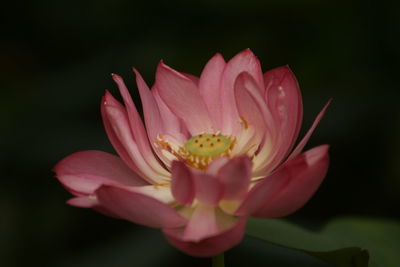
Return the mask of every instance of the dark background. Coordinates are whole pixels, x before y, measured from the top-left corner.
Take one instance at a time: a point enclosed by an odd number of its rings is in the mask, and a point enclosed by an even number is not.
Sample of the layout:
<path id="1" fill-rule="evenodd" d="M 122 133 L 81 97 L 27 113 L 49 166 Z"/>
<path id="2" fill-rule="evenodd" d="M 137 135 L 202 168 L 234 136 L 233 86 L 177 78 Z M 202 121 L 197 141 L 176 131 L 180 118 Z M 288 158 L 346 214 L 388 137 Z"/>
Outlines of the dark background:
<path id="1" fill-rule="evenodd" d="M 1 8 L 0 77 L 1 95 L 0 116 L 1 126 L 0 245 L 0 266 L 62 266 L 78 266 L 68 262 L 81 259 L 91 249 L 115 242 L 133 231 L 140 235 L 145 229 L 126 222 L 109 218 L 84 209 L 74 208 L 64 204 L 70 196 L 55 179 L 51 169 L 64 156 L 79 150 L 95 149 L 113 152 L 102 126 L 99 109 L 100 101 L 105 89 L 110 89 L 114 96 L 118 94 L 109 74 L 115 72 L 124 77 L 138 105 L 136 89 L 130 68 L 132 64 L 139 69 L 148 83 L 152 84 L 157 63 L 161 59 L 177 70 L 199 75 L 205 63 L 217 52 L 221 52 L 227 60 L 244 48 L 250 48 L 260 59 L 265 70 L 282 65 L 289 64 L 299 80 L 303 95 L 305 116 L 303 134 L 328 99 L 333 97 L 333 102 L 307 147 L 325 143 L 331 144 L 331 166 L 327 178 L 311 202 L 288 219 L 310 227 L 317 226 L 334 217 L 346 215 L 374 216 L 399 219 L 400 187 L 400 124 L 398 71 L 400 24 L 398 3 L 387 1 L 330 1 L 234 1 L 121 1 L 37 1 L 9 3 Z"/>

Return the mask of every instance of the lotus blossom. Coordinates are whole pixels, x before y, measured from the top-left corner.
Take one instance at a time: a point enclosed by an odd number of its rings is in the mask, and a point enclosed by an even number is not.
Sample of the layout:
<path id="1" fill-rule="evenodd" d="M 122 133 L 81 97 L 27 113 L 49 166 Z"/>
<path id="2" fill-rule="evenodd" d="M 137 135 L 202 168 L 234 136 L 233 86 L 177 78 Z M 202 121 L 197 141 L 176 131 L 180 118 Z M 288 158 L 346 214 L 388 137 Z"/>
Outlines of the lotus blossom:
<path id="1" fill-rule="evenodd" d="M 162 62 L 157 67 L 155 85 L 150 89 L 135 68 L 136 81 L 143 107 L 144 124 L 122 78 L 114 73 L 112 77 L 118 86 L 124 104 L 120 104 L 107 90 L 101 102 L 101 112 L 107 134 L 118 156 L 99 151 L 81 151 L 68 156 L 58 163 L 54 169 L 59 180 L 66 189 L 75 196 L 66 203 L 74 206 L 93 209 L 108 215 L 150 227 L 161 228 L 169 243 L 187 254 L 202 257 L 212 256 L 227 250 L 240 242 L 243 236 L 248 217 L 273 218 L 285 216 L 301 208 L 316 191 L 326 174 L 329 163 L 328 145 L 322 145 L 303 152 L 302 151 L 329 103 L 321 111 L 308 131 L 295 147 L 302 121 L 302 98 L 296 78 L 287 65 L 263 73 L 258 58 L 248 49 L 239 53 L 226 63 L 220 53 L 211 58 L 202 72 L 200 78 L 173 70 Z"/>

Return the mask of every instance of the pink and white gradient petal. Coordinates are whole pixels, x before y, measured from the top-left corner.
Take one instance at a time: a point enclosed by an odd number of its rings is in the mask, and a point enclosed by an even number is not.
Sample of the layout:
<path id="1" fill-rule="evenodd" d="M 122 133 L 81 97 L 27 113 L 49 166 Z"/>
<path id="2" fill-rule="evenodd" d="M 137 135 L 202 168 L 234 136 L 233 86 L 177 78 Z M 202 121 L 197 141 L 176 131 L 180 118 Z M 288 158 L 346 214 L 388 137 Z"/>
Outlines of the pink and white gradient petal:
<path id="1" fill-rule="evenodd" d="M 63 185 L 75 195 L 91 195 L 102 184 L 111 184 L 125 186 L 143 186 L 149 184 L 124 164 L 122 160 L 116 156 L 100 151 L 82 151 L 70 155 L 62 160 L 55 166 L 54 170 L 57 174 L 57 177 Z"/>
<path id="2" fill-rule="evenodd" d="M 107 119 L 110 123 L 112 127 L 113 132 L 127 152 L 130 157 L 135 164 L 135 167 L 145 180 L 151 183 L 162 183 L 165 178 L 169 176 L 169 174 L 167 171 L 165 174 L 160 172 L 159 166 L 150 165 L 145 159 L 139 148 L 130 128 L 128 117 L 126 111 L 120 103 L 112 97 L 112 95 L 108 93 L 106 96 L 106 102 L 104 103 L 105 113 Z"/>
<path id="3" fill-rule="evenodd" d="M 160 174 L 165 176 L 169 176 L 169 174 L 159 163 L 155 156 L 149 143 L 147 134 L 142 121 L 139 115 L 127 88 L 123 80 L 119 75 L 113 74 L 112 77 L 117 84 L 124 101 L 129 122 L 132 133 L 137 145 L 140 152 L 143 156 L 148 165 L 150 165 L 154 170 Z"/>
<path id="4" fill-rule="evenodd" d="M 214 128 L 215 131 L 221 130 L 222 119 L 221 115 L 221 86 L 220 88 L 221 80 L 221 76 L 224 70 L 226 63 L 221 54 L 218 53 L 210 59 L 203 70 L 200 77 L 199 84 L 199 90 L 202 97 L 203 98 L 209 112 L 210 113 Z"/>
<path id="5" fill-rule="evenodd" d="M 181 216 L 170 206 L 152 197 L 139 193 L 116 187 L 103 185 L 98 189 L 96 191 L 97 198 L 101 206 L 112 211 L 119 217 L 138 224 L 156 228 L 173 228 L 182 226 L 186 224 L 186 219 Z"/>
<path id="6" fill-rule="evenodd" d="M 239 116 L 234 95 L 234 84 L 239 74 L 246 72 L 250 74 L 254 79 L 259 89 L 263 92 L 264 85 L 263 76 L 259 60 L 255 56 L 248 48 L 235 56 L 227 63 L 221 78 L 221 99 L 223 99 L 222 104 L 222 132 L 225 134 L 236 134 L 241 128 L 238 120 Z"/>
<path id="7" fill-rule="evenodd" d="M 172 69 L 161 62 L 158 67 L 156 75 L 156 82 L 159 94 L 164 101 L 174 114 L 184 121 L 191 135 L 196 135 L 203 132 L 210 132 L 212 128 L 212 123 L 206 106 L 195 83 L 183 75 Z"/>

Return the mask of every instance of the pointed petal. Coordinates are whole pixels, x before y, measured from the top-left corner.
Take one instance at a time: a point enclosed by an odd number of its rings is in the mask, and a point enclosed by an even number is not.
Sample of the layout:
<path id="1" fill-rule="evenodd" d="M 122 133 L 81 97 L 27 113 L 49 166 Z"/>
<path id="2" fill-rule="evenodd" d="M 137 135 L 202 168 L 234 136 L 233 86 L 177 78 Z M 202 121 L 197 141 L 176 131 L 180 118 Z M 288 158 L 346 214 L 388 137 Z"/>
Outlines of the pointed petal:
<path id="1" fill-rule="evenodd" d="M 265 94 L 265 99 L 274 118 L 281 134 L 281 140 L 279 146 L 280 153 L 275 157 L 280 158 L 285 157 L 292 148 L 300 130 L 302 119 L 302 99 L 301 94 L 296 77 L 294 75 L 288 66 L 285 66 L 276 68 L 269 71 L 264 74 L 264 80 L 266 89 Z"/>
<path id="2" fill-rule="evenodd" d="M 125 84 L 123 80 L 119 75 L 113 74 L 112 76 L 113 80 L 117 83 L 118 87 L 123 98 L 124 103 L 126 107 L 126 112 L 132 133 L 138 148 L 140 152 L 144 157 L 145 161 L 157 172 L 165 176 L 168 176 L 168 172 L 164 169 L 156 159 L 148 140 L 147 134 L 144 127 L 143 123 L 133 101 Z M 140 79 L 142 77 L 138 77 L 139 82 L 138 86 L 142 87 L 146 86 L 143 80 Z"/>
<path id="3" fill-rule="evenodd" d="M 171 207 L 149 196 L 119 188 L 108 186 L 101 186 L 96 192 L 100 205 L 113 212 L 119 217 L 135 223 L 157 228 L 170 228 L 182 226 L 186 223 L 186 219 L 182 217 Z"/>
<path id="4" fill-rule="evenodd" d="M 163 123 L 161 117 L 160 111 L 154 98 L 147 85 L 140 74 L 135 68 L 133 70 L 136 76 L 136 81 L 140 96 L 142 104 L 144 117 L 148 135 L 150 142 L 157 140 L 157 135 L 163 133 Z"/>
<path id="5" fill-rule="evenodd" d="M 179 161 L 173 161 L 171 169 L 172 181 L 171 189 L 175 199 L 179 202 L 185 205 L 191 205 L 195 196 L 195 192 L 194 183 L 191 173 L 187 166 L 183 162 Z"/>
<path id="6" fill-rule="evenodd" d="M 196 85 L 189 79 L 183 75 L 173 70 L 164 64 L 160 62 L 156 75 L 156 81 L 159 93 L 161 97 L 174 114 L 183 120 L 192 135 L 196 135 L 202 132 L 209 132 L 212 127 L 211 120 L 206 106 Z"/>
<path id="7" fill-rule="evenodd" d="M 132 69 L 136 75 L 136 81 L 139 91 L 142 103 L 143 110 L 145 122 L 146 127 L 149 141 L 159 159 L 163 161 L 163 162 L 167 167 L 170 166 L 170 160 L 164 156 L 161 146 L 157 144 L 159 135 L 170 134 L 169 130 L 165 130 L 166 123 L 171 123 L 167 128 L 175 126 L 170 121 L 164 121 L 161 114 L 160 109 L 154 96 L 143 79 L 139 72 L 135 69 Z M 179 124 L 177 121 L 177 127 L 179 130 Z"/>
<path id="8" fill-rule="evenodd" d="M 270 218 L 286 216 L 300 208 L 308 201 L 318 188 L 326 174 L 329 165 L 328 146 L 322 145 L 309 150 L 287 162 L 271 175 L 258 182 L 251 190 L 242 204 L 236 212 L 237 215 L 249 215 L 257 217 Z"/>
<path id="9" fill-rule="evenodd" d="M 223 200 L 233 200 L 242 198 L 247 192 L 250 184 L 251 172 L 252 167 L 252 163 L 250 158 L 246 156 L 242 156 L 230 160 L 219 170 L 218 174 L 218 178 L 221 182 L 223 186 Z"/>
<path id="10" fill-rule="evenodd" d="M 250 50 L 251 49 L 246 49 L 235 56 L 228 62 L 225 68 L 222 76 L 221 87 L 222 94 L 220 99 L 223 99 L 222 104 L 222 118 L 223 127 L 222 131 L 227 134 L 236 133 L 240 128 L 239 120 L 239 116 L 234 95 L 234 84 L 237 77 L 240 73 L 245 72 L 249 73 L 255 80 L 257 86 L 260 90 L 259 94 L 263 93 L 264 84 L 263 80 L 263 76 L 261 68 L 259 61 L 255 56 Z"/>
<path id="11" fill-rule="evenodd" d="M 211 116 L 211 120 L 213 121 L 214 128 L 216 131 L 221 130 L 221 80 L 223 71 L 226 65 L 225 61 L 222 56 L 222 55 L 218 53 L 212 58 L 208 62 L 202 72 L 199 83 L 199 90 L 202 97 L 204 101 Z"/>
<path id="12" fill-rule="evenodd" d="M 180 238 L 174 233 L 175 229 L 162 229 L 169 243 L 185 253 L 197 257 L 210 257 L 226 251 L 236 245 L 242 240 L 247 220 L 246 218 L 241 218 L 234 226 L 218 235 L 202 240 L 199 242 L 188 242 L 184 241 Z"/>
<path id="13" fill-rule="evenodd" d="M 317 126 L 319 122 L 323 117 L 328 107 L 332 100 L 331 98 L 325 105 L 316 118 L 309 130 L 308 130 L 306 134 L 293 151 L 290 155 L 289 158 L 290 159 L 298 155 L 302 151 L 304 147 L 307 143 L 313 132 Z"/>
<path id="14" fill-rule="evenodd" d="M 122 105 L 109 94 L 106 93 L 104 106 L 104 110 L 106 118 L 110 125 L 114 135 L 120 142 L 131 159 L 135 167 L 135 171 L 139 173 L 144 178 L 151 183 L 160 183 L 164 182 L 162 174 L 157 170 L 153 169 L 154 166 L 148 164 L 140 150 L 132 134 L 127 115 L 125 110 Z M 164 178 L 169 176 L 168 171 Z"/>
<path id="15" fill-rule="evenodd" d="M 104 126 L 109 140 L 116 151 L 121 158 L 131 169 L 137 173 L 142 175 L 141 171 L 138 169 L 136 165 L 132 160 L 129 154 L 126 149 L 122 143 L 119 139 L 111 124 L 111 123 L 106 113 L 106 105 L 107 101 L 105 96 L 103 96 L 101 103 L 101 113 Z M 106 95 L 111 93 L 107 92 L 106 90 Z"/>

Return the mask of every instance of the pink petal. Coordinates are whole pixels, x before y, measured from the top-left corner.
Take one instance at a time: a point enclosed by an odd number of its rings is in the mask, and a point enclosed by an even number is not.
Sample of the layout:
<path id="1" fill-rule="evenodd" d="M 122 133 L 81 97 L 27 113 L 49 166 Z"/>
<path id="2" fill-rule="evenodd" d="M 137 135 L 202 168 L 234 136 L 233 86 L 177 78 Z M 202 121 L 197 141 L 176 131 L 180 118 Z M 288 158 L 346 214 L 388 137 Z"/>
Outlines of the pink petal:
<path id="1" fill-rule="evenodd" d="M 133 70 L 136 76 L 136 81 L 139 91 L 141 99 L 146 126 L 150 142 L 153 142 L 157 140 L 157 135 L 163 133 L 163 125 L 161 117 L 160 111 L 154 98 L 147 85 L 140 74 L 135 68 Z"/>
<path id="2" fill-rule="evenodd" d="M 133 170 L 138 173 L 141 173 L 134 162 L 132 160 L 129 154 L 126 149 L 122 143 L 119 139 L 111 124 L 109 119 L 106 113 L 106 98 L 107 97 L 103 96 L 101 104 L 101 113 L 103 121 L 104 126 L 108 137 L 112 145 L 124 162 Z M 108 90 L 105 94 L 109 94 Z"/>
<path id="3" fill-rule="evenodd" d="M 250 75 L 242 74 L 236 79 L 235 86 L 235 94 L 236 104 L 238 108 L 239 116 L 249 125 L 255 127 L 256 135 L 253 141 L 255 144 L 259 144 L 264 136 L 265 135 L 266 127 L 267 126 L 262 113 L 260 105 L 265 106 L 265 103 L 258 103 L 250 93 L 247 88 L 248 85 L 245 83 L 248 83 L 247 79 L 252 79 Z M 256 86 L 254 83 L 252 85 Z M 247 125 L 244 126 L 247 127 Z"/>
<path id="4" fill-rule="evenodd" d="M 113 155 L 99 151 L 82 151 L 69 155 L 57 164 L 54 169 L 59 180 L 63 184 L 69 189 L 82 194 L 92 194 L 102 183 L 111 184 L 118 184 L 128 186 L 139 186 L 148 184 L 144 180 L 128 168 L 121 159 Z"/>
<path id="5" fill-rule="evenodd" d="M 177 201 L 185 205 L 191 205 L 195 196 L 195 192 L 194 183 L 191 173 L 187 166 L 183 162 L 179 161 L 173 161 L 171 169 L 172 181 L 171 189 L 174 197 Z"/>
<path id="6" fill-rule="evenodd" d="M 195 208 L 193 213 L 190 218 L 188 223 L 185 228 L 183 235 L 183 240 L 188 241 L 198 242 L 206 238 L 217 235 L 220 232 L 217 222 L 215 207 L 206 205 L 197 205 Z"/>
<path id="7" fill-rule="evenodd" d="M 136 81 L 139 91 L 142 103 L 143 110 L 145 122 L 147 130 L 148 137 L 153 148 L 159 159 L 163 161 L 165 165 L 169 166 L 170 162 L 167 158 L 163 155 L 161 146 L 157 145 L 158 137 L 160 135 L 168 134 L 169 130 L 165 131 L 165 122 L 162 118 L 161 112 L 159 107 L 155 98 L 140 74 L 136 69 L 133 69 L 136 75 Z M 166 121 L 166 123 L 170 123 L 167 127 L 174 127 L 174 123 L 170 121 Z M 163 110 L 164 116 L 168 116 L 164 114 L 169 111 Z M 179 124 L 178 121 L 176 126 L 179 130 Z"/>
<path id="8" fill-rule="evenodd" d="M 257 83 L 251 75 L 247 72 L 243 72 L 238 76 L 236 84 L 235 93 L 238 95 L 237 98 L 243 97 L 246 100 L 250 102 L 244 104 L 244 101 L 237 99 L 238 103 L 241 107 L 241 111 L 243 112 L 244 116 L 251 116 L 249 119 L 253 123 L 258 127 L 266 128 L 268 131 L 269 138 L 276 139 L 277 135 L 276 123 L 268 107 L 265 103 L 263 97 L 260 92 L 260 88 Z M 259 121 L 261 115 L 263 119 L 263 123 Z M 256 116 L 257 112 L 261 114 Z"/>
<path id="9" fill-rule="evenodd" d="M 106 152 L 91 150 L 74 153 L 66 157 L 58 163 L 56 165 L 53 170 L 59 175 L 88 174 L 99 176 L 106 177 L 126 185 L 142 185 L 146 184 L 144 181 L 128 168 L 120 158 Z"/>
<path id="10" fill-rule="evenodd" d="M 163 183 L 162 174 L 165 177 L 169 175 L 169 174 L 165 169 L 163 173 L 160 166 L 151 165 L 146 161 L 144 156 L 141 152 L 132 134 L 127 115 L 125 110 L 121 104 L 116 100 L 107 92 L 105 97 L 104 110 L 105 116 L 108 123 L 112 130 L 113 135 L 112 136 L 117 138 L 122 146 L 124 147 L 126 152 L 132 160 L 136 171 L 144 178 L 151 183 Z"/>
<path id="11" fill-rule="evenodd" d="M 133 136 L 140 152 L 144 157 L 145 161 L 154 169 L 158 172 L 164 175 L 168 175 L 168 172 L 160 165 L 155 156 L 150 146 L 146 132 L 144 126 L 135 106 L 130 95 L 128 90 L 123 80 L 119 75 L 113 74 L 112 77 L 117 84 L 119 88 L 121 94 L 123 98 L 124 103 L 126 107 L 126 111 Z M 142 87 L 146 86 L 144 82 L 138 75 L 138 87 Z"/>
<path id="12" fill-rule="evenodd" d="M 199 91 L 194 83 L 189 79 L 183 75 L 173 70 L 164 64 L 160 62 L 156 75 L 156 83 L 159 90 L 158 91 L 161 97 L 174 114 L 184 121 L 189 131 L 192 135 L 196 135 L 202 132 L 210 132 L 212 127 L 210 117 L 206 106 L 202 99 Z"/>
<path id="13" fill-rule="evenodd" d="M 219 170 L 218 174 L 218 178 L 221 182 L 223 186 L 223 200 L 234 200 L 242 198 L 247 192 L 249 187 L 251 175 L 252 165 L 251 159 L 246 156 L 242 156 L 230 160 Z"/>
<path id="14" fill-rule="evenodd" d="M 247 220 L 246 218 L 241 218 L 233 227 L 215 236 L 202 240 L 199 242 L 188 242 L 181 239 L 174 233 L 174 229 L 162 229 L 169 243 L 182 251 L 187 254 L 197 257 L 210 257 L 226 251 L 236 245 L 242 240 Z"/>
<path id="15" fill-rule="evenodd" d="M 332 100 L 331 98 L 325 105 L 318 115 L 310 128 L 307 132 L 306 134 L 296 147 L 292 153 L 290 154 L 289 159 L 290 159 L 298 155 L 302 151 L 304 147 L 307 143 L 313 132 L 317 126 L 319 122 L 323 117 L 328 107 Z"/>
<path id="16" fill-rule="evenodd" d="M 261 68 L 259 61 L 255 56 L 250 50 L 251 49 L 247 49 L 239 53 L 228 62 L 225 68 L 222 76 L 221 85 L 221 93 L 222 91 L 221 99 L 223 99 L 222 104 L 222 119 L 223 127 L 222 131 L 227 134 L 236 133 L 240 128 L 239 120 L 239 116 L 234 95 L 234 84 L 237 77 L 240 73 L 244 72 L 248 72 L 254 79 L 260 91 L 259 93 L 262 93 L 264 87 L 263 76 Z"/>
<path id="17" fill-rule="evenodd" d="M 292 148 L 300 130 L 302 119 L 302 99 L 300 90 L 296 78 L 288 66 L 284 66 L 269 71 L 264 74 L 264 80 L 266 89 L 265 94 L 265 99 L 274 117 L 281 134 L 281 140 L 279 146 L 279 152 L 276 158 L 280 160 L 287 155 Z"/>
<path id="18" fill-rule="evenodd" d="M 287 162 L 271 175 L 258 182 L 249 193 L 242 204 L 236 212 L 237 215 L 249 215 L 257 217 L 270 218 L 286 216 L 302 207 L 313 195 L 323 180 L 327 172 L 329 162 L 328 149 L 329 145 L 322 145 L 309 150 Z"/>
<path id="19" fill-rule="evenodd" d="M 182 217 L 171 207 L 149 196 L 136 192 L 134 192 L 123 189 L 110 186 L 101 186 L 96 192 L 100 205 L 115 214 L 119 217 L 135 223 L 157 228 L 170 228 L 182 226 L 186 223 L 186 219 Z"/>
<path id="20" fill-rule="evenodd" d="M 86 208 L 90 208 L 104 215 L 120 219 L 118 216 L 107 210 L 103 207 L 100 206 L 98 202 L 97 197 L 93 196 L 85 196 L 83 197 L 76 197 L 68 200 L 67 203 L 68 204 L 75 207 Z"/>
<path id="21" fill-rule="evenodd" d="M 216 205 L 222 199 L 223 189 L 221 182 L 215 176 L 205 173 L 201 171 L 192 170 L 192 176 L 194 181 L 196 198 L 201 202 L 205 204 L 212 205 Z"/>
<path id="22" fill-rule="evenodd" d="M 211 162 L 208 166 L 206 172 L 208 174 L 215 176 L 218 174 L 219 169 L 227 163 L 230 159 L 227 157 L 220 157 L 211 161 Z"/>
<path id="23" fill-rule="evenodd" d="M 159 133 L 162 135 L 169 135 L 183 144 L 188 138 L 190 136 L 186 128 L 183 124 L 182 120 L 177 117 L 170 109 L 161 98 L 158 92 L 160 90 L 155 85 L 151 91 L 155 99 L 157 104 L 160 111 L 161 116 L 163 125 L 163 132 Z"/>
<path id="24" fill-rule="evenodd" d="M 86 208 L 92 208 L 98 205 L 99 204 L 97 200 L 98 199 L 90 198 L 87 196 L 83 196 L 85 197 L 75 197 L 71 199 L 68 200 L 67 203 L 68 204 L 72 206 Z"/>
<path id="25" fill-rule="evenodd" d="M 197 86 L 198 86 L 199 82 L 199 78 L 197 76 L 187 73 L 182 73 L 181 71 L 181 75 L 182 74 L 188 78 Z"/>
<path id="26" fill-rule="evenodd" d="M 215 130 L 220 130 L 221 124 L 221 89 L 220 85 L 222 74 L 226 64 L 221 54 L 217 53 L 213 58 L 211 58 L 208 62 L 202 72 L 199 83 L 199 87 L 200 93 L 206 105 L 211 116 Z"/>

